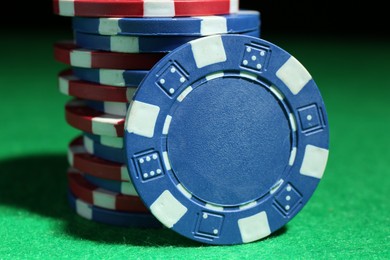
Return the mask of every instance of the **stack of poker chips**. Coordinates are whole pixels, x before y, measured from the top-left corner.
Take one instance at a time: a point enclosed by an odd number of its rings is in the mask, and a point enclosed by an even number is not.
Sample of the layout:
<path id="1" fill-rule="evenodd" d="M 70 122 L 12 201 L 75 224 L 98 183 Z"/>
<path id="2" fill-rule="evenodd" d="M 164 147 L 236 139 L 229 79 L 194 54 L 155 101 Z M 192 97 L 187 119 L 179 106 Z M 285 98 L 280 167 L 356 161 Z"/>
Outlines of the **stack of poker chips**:
<path id="1" fill-rule="evenodd" d="M 67 173 L 69 185 L 68 198 L 71 206 L 81 217 L 98 222 L 129 227 L 162 227 L 159 223 L 143 204 L 130 180 L 125 158 L 123 137 L 126 113 L 136 89 L 151 68 L 168 53 L 190 41 L 205 36 L 217 34 L 241 34 L 259 37 L 260 15 L 257 11 L 238 11 L 238 0 L 148 1 L 135 0 L 105 1 L 84 0 L 78 1 L 54 0 L 54 12 L 59 15 L 72 16 L 75 39 L 56 43 L 54 47 L 55 59 L 72 67 L 68 70 L 59 73 L 59 89 L 61 93 L 73 97 L 65 106 L 66 121 L 73 127 L 82 131 L 81 135 L 72 140 L 69 145 L 68 158 L 70 166 Z"/>

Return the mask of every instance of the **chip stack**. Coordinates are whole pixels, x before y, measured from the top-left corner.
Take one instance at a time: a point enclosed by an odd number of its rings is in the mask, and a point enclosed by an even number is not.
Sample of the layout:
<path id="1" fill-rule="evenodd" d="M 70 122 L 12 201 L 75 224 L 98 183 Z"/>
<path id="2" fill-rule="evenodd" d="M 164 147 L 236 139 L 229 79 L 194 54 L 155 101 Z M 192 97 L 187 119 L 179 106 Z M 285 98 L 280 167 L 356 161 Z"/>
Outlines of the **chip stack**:
<path id="1" fill-rule="evenodd" d="M 90 0 L 54 0 L 54 12 L 59 15 L 72 17 L 75 40 L 58 42 L 54 45 L 55 59 L 72 67 L 68 70 L 59 73 L 59 89 L 61 93 L 74 97 L 65 106 L 66 120 L 71 126 L 82 131 L 81 135 L 70 142 L 68 156 L 70 167 L 67 174 L 69 183 L 68 197 L 71 206 L 80 216 L 94 221 L 118 226 L 154 228 L 162 226 L 143 204 L 130 180 L 126 164 L 123 135 L 124 136 L 125 117 L 134 93 L 151 68 L 168 53 L 188 42 L 205 36 L 221 34 L 242 34 L 256 37 L 260 37 L 260 14 L 255 11 L 238 11 L 238 0 L 176 0 L 172 1 L 128 0 L 106 0 L 102 1 Z M 171 95 L 176 90 L 168 88 Z M 156 159 L 148 156 L 146 160 Z"/>

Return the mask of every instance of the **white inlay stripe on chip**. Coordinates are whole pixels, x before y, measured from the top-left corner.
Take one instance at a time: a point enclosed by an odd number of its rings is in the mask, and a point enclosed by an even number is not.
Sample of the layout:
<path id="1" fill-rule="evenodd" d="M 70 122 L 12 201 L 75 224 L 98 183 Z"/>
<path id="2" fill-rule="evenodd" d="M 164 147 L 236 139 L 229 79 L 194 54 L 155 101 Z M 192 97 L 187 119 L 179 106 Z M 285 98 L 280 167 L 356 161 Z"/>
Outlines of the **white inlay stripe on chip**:
<path id="1" fill-rule="evenodd" d="M 119 19 L 121 18 L 100 18 L 99 21 L 99 26 L 98 31 L 99 29 L 99 34 L 104 35 L 115 35 L 121 32 L 121 28 L 119 26 Z"/>
<path id="2" fill-rule="evenodd" d="M 126 90 L 126 97 L 128 101 L 131 101 L 133 97 L 136 90 L 136 88 L 127 87 Z"/>
<path id="3" fill-rule="evenodd" d="M 172 228 L 185 214 L 188 210 L 184 205 L 179 202 L 168 190 L 166 190 L 151 204 L 150 209 L 153 215 L 162 223 L 168 228 Z"/>
<path id="4" fill-rule="evenodd" d="M 164 123 L 163 130 L 162 134 L 166 135 L 168 134 L 170 125 L 172 118 L 170 115 L 167 115 L 167 116 Z"/>
<path id="5" fill-rule="evenodd" d="M 68 163 L 72 166 L 74 166 L 74 156 L 77 154 L 85 153 L 86 152 L 84 146 L 80 145 L 76 145 L 78 146 L 70 146 L 68 149 Z"/>
<path id="6" fill-rule="evenodd" d="M 169 159 L 168 154 L 167 152 L 163 152 L 163 160 L 167 171 L 170 171 L 172 169 L 171 166 Z"/>
<path id="7" fill-rule="evenodd" d="M 74 0 L 59 0 L 59 14 L 65 16 L 74 16 L 75 14 L 75 7 Z"/>
<path id="8" fill-rule="evenodd" d="M 257 205 L 257 202 L 255 201 L 248 203 L 244 205 L 240 206 L 241 211 L 242 210 L 246 209 L 251 208 Z"/>
<path id="9" fill-rule="evenodd" d="M 92 66 L 92 59 L 91 52 L 87 51 L 81 51 L 75 50 L 70 52 L 70 62 L 72 66 L 74 66 L 86 68 L 91 68 Z"/>
<path id="10" fill-rule="evenodd" d="M 284 100 L 284 96 L 276 87 L 272 85 L 270 88 L 270 89 L 276 96 L 279 100 Z"/>
<path id="11" fill-rule="evenodd" d="M 281 179 L 279 180 L 272 186 L 270 190 L 270 194 L 274 194 L 281 186 L 284 182 L 284 181 L 285 180 Z"/>
<path id="12" fill-rule="evenodd" d="M 276 73 L 276 75 L 290 90 L 294 95 L 297 95 L 312 78 L 310 74 L 302 64 L 292 56 L 279 68 L 279 69 Z"/>
<path id="13" fill-rule="evenodd" d="M 247 243 L 258 240 L 267 236 L 271 234 L 271 231 L 269 226 L 268 219 L 267 215 L 265 211 L 264 211 L 254 215 L 246 218 L 240 219 L 238 220 L 238 224 L 243 243 Z"/>
<path id="14" fill-rule="evenodd" d="M 112 115 L 103 115 L 98 117 L 94 117 L 92 120 L 92 133 L 99 133 L 99 135 L 103 135 L 116 136 L 117 134 L 115 127 L 119 122 L 123 121 L 123 117 L 116 116 Z"/>
<path id="15" fill-rule="evenodd" d="M 192 197 L 192 195 L 182 184 L 178 184 L 177 187 L 177 188 L 185 197 L 190 198 Z"/>
<path id="16" fill-rule="evenodd" d="M 289 165 L 292 166 L 294 164 L 296 156 L 297 148 L 295 147 L 293 147 L 290 155 L 289 161 Z"/>
<path id="17" fill-rule="evenodd" d="M 325 170 L 328 158 L 329 152 L 327 149 L 322 148 L 312 145 L 307 145 L 305 149 L 305 153 L 300 170 L 300 174 L 316 178 L 321 179 Z"/>
<path id="18" fill-rule="evenodd" d="M 123 36 L 110 36 L 110 50 L 114 52 L 136 53 L 139 53 L 139 38 L 137 37 Z"/>
<path id="19" fill-rule="evenodd" d="M 297 127 L 296 125 L 296 121 L 294 115 L 291 113 L 289 113 L 289 119 L 291 127 L 293 132 L 296 132 Z"/>
<path id="20" fill-rule="evenodd" d="M 202 16 L 200 17 L 195 17 L 201 19 L 201 28 L 200 33 L 205 36 L 207 35 L 220 34 L 227 33 L 227 19 L 221 16 Z"/>
<path id="21" fill-rule="evenodd" d="M 247 78 L 251 80 L 256 81 L 257 79 L 257 75 L 247 72 L 242 71 L 241 73 L 240 71 L 240 76 L 245 77 L 243 78 Z"/>
<path id="22" fill-rule="evenodd" d="M 155 127 L 158 116 L 160 111 L 160 107 L 150 104 L 142 102 L 136 100 L 132 102 L 132 103 L 128 117 L 127 122 L 127 127 L 126 125 L 127 132 L 150 138 L 154 136 Z"/>
<path id="23" fill-rule="evenodd" d="M 226 61 L 227 57 L 226 53 L 221 36 L 217 35 L 215 36 L 211 36 L 192 41 L 191 44 L 194 59 L 197 67 L 200 68 L 210 65 Z"/>
<path id="24" fill-rule="evenodd" d="M 122 182 L 121 185 L 121 193 L 124 194 L 134 196 L 138 196 L 138 194 L 135 189 L 135 188 L 131 182 Z"/>
<path id="25" fill-rule="evenodd" d="M 130 181 L 130 178 L 128 170 L 126 165 L 123 165 L 121 168 L 121 179 L 124 180 Z"/>
<path id="26" fill-rule="evenodd" d="M 93 140 L 92 140 L 86 136 L 83 136 L 84 146 L 88 153 L 93 154 L 94 154 L 94 144 Z"/>
<path id="27" fill-rule="evenodd" d="M 230 13 L 237 13 L 239 10 L 239 0 L 230 0 Z"/>
<path id="28" fill-rule="evenodd" d="M 127 110 L 127 104 L 125 103 L 115 102 L 111 102 L 107 101 L 103 103 L 104 105 L 104 111 L 110 114 L 114 114 L 124 116 L 126 116 Z"/>
<path id="29" fill-rule="evenodd" d="M 99 69 L 99 80 L 100 84 L 107 85 L 122 86 L 120 87 L 125 86 L 125 81 L 123 76 L 124 70 L 119 70 L 103 69 Z"/>
<path id="30" fill-rule="evenodd" d="M 97 206 L 114 210 L 116 209 L 116 197 L 117 193 L 114 193 L 106 190 L 98 189 L 97 189 L 92 192 L 93 202 L 94 205 Z"/>
<path id="31" fill-rule="evenodd" d="M 144 17 L 174 17 L 175 15 L 175 7 L 174 0 L 144 0 Z"/>
<path id="32" fill-rule="evenodd" d="M 218 211 L 222 212 L 224 209 L 223 207 L 212 204 L 207 203 L 206 205 L 205 203 L 205 207 L 212 210 L 217 211 Z"/>
<path id="33" fill-rule="evenodd" d="M 210 74 L 205 77 L 208 81 L 219 78 L 224 77 L 224 72 L 216 72 L 211 74 Z"/>
<path id="34" fill-rule="evenodd" d="M 86 203 L 78 199 L 76 199 L 75 204 L 76 208 L 76 212 L 81 216 L 82 216 L 87 219 L 91 220 L 93 215 L 93 212 L 90 206 Z"/>
<path id="35" fill-rule="evenodd" d="M 177 98 L 178 101 L 181 102 L 182 102 L 193 89 L 191 86 L 190 86 L 186 88 Z"/>
<path id="36" fill-rule="evenodd" d="M 59 87 L 60 92 L 66 95 L 69 95 L 69 80 L 72 80 L 66 77 L 59 77 L 58 81 Z"/>

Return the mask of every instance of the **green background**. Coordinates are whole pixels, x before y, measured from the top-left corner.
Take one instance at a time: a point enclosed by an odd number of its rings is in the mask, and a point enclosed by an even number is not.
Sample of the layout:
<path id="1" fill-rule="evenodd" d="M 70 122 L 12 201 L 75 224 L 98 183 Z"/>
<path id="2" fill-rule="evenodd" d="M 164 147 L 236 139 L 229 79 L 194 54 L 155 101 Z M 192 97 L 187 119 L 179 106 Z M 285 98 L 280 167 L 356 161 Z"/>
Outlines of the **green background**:
<path id="1" fill-rule="evenodd" d="M 390 182 L 390 100 L 390 48 L 389 41 L 354 38 L 337 38 L 276 35 L 266 38 L 291 53 L 309 70 L 319 87 L 326 104 L 330 127 L 330 156 L 324 177 L 308 204 L 286 227 L 268 238 L 248 244 L 235 246 L 215 246 L 203 245 L 186 239 L 169 230 L 144 230 L 119 228 L 90 222 L 79 217 L 68 207 L 66 199 L 66 175 L 67 163 L 66 154 L 68 142 L 79 133 L 66 124 L 64 117 L 64 104 L 70 98 L 60 94 L 57 89 L 57 73 L 67 67 L 54 61 L 51 44 L 69 36 L 59 33 L 51 32 L 38 34 L 10 34 L 1 41 L 0 82 L 0 259 L 51 258 L 93 259 L 142 258 L 150 259 L 167 258 L 206 259 L 229 258 L 260 258 L 269 259 L 284 258 L 390 258 L 390 204 L 389 200 Z"/>

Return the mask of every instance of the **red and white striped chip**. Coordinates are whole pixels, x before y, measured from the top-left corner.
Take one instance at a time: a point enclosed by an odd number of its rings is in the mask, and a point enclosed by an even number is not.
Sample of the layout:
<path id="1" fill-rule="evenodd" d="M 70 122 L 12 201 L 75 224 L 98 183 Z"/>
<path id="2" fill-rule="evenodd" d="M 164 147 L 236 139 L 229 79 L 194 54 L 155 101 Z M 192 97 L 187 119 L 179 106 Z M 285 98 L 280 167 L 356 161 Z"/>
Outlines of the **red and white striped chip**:
<path id="1" fill-rule="evenodd" d="M 125 119 L 123 116 L 118 116 L 106 114 L 95 110 L 88 107 L 83 100 L 74 99 L 68 102 L 65 107 L 66 113 L 66 121 L 72 126 L 80 130 L 90 133 L 98 135 L 105 135 L 110 136 L 123 137 L 124 133 L 124 129 Z"/>
<path id="2" fill-rule="evenodd" d="M 113 210 L 131 212 L 149 212 L 142 202 L 138 196 L 131 196 L 113 192 L 102 189 L 94 185 L 89 182 L 83 177 L 82 173 L 75 169 L 70 168 L 67 175 L 68 179 L 69 187 L 71 191 L 75 196 L 88 203 L 102 208 Z"/>
<path id="3" fill-rule="evenodd" d="M 66 16 L 106 17 L 166 17 L 189 16 L 215 15 L 222 14 L 237 13 L 239 9 L 239 0 L 53 0 L 53 10 L 55 14 Z"/>
<path id="4" fill-rule="evenodd" d="M 111 86 L 94 83 L 88 81 L 84 81 L 74 76 L 71 70 L 67 70 L 60 73 L 58 77 L 58 83 L 59 91 L 63 94 L 83 99 L 95 100 L 100 101 L 123 102 L 130 102 L 136 90 L 136 88 L 127 87 L 129 88 Z"/>
<path id="5" fill-rule="evenodd" d="M 68 150 L 68 161 L 71 167 L 75 168 L 83 173 L 91 175 L 96 177 L 105 179 L 118 181 L 129 182 L 130 180 L 129 174 L 126 165 L 105 160 L 90 154 L 86 151 L 82 137 L 78 137 L 72 141 L 69 145 Z"/>
<path id="6" fill-rule="evenodd" d="M 77 47 L 72 41 L 63 41 L 55 43 L 54 47 L 54 56 L 56 60 L 65 64 L 76 67 L 91 68 L 119 69 L 122 70 L 150 70 L 160 59 L 164 57 L 164 53 L 125 53 L 101 51 L 90 50 Z"/>

